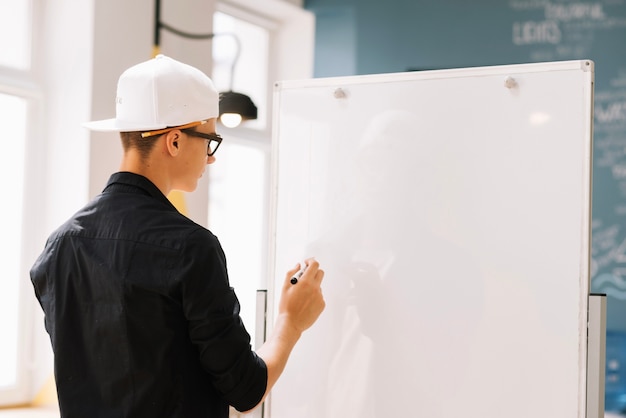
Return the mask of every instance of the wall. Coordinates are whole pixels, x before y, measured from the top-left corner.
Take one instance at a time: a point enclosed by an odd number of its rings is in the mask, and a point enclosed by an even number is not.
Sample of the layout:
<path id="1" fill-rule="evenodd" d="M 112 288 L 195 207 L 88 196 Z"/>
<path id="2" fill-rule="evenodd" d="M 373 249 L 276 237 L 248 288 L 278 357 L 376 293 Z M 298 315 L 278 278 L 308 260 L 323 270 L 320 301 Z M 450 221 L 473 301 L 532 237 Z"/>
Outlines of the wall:
<path id="1" fill-rule="evenodd" d="M 28 214 L 31 221 L 26 233 L 25 241 L 29 243 L 24 255 L 28 270 L 41 250 L 49 233 L 86 201 L 88 193 L 89 139 L 87 131 L 79 124 L 88 119 L 91 96 L 91 53 L 93 2 L 80 0 L 60 1 L 39 1 L 35 3 L 35 24 L 41 29 L 35 42 L 36 48 L 34 61 L 38 79 L 43 91 L 42 109 L 40 123 L 36 124 L 38 150 L 42 155 L 33 154 L 42 163 L 33 169 L 39 176 L 27 183 L 30 190 L 26 194 L 29 198 L 27 210 L 36 209 L 36 214 Z M 32 369 L 31 398 L 35 396 L 49 379 L 52 368 L 52 355 L 49 338 L 44 330 L 42 312 L 34 297 L 25 297 L 25 303 L 32 312 L 32 334 L 30 340 L 33 348 L 31 365 Z M 27 296 L 32 295 L 32 287 L 25 279 Z"/>

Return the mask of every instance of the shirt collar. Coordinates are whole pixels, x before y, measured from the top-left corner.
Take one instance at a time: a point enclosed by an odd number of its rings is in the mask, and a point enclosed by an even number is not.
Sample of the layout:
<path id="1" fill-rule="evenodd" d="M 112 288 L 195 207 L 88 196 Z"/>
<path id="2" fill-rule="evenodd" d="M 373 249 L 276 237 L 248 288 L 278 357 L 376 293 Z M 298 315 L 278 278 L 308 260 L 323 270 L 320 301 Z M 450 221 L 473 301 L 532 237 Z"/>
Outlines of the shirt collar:
<path id="1" fill-rule="evenodd" d="M 175 209 L 174 205 L 167 198 L 147 177 L 137 174 L 129 172 L 118 172 L 111 175 L 103 192 L 111 192 L 115 190 L 116 186 L 120 186 L 128 188 L 136 188 L 138 192 L 142 192 L 159 200 Z"/>

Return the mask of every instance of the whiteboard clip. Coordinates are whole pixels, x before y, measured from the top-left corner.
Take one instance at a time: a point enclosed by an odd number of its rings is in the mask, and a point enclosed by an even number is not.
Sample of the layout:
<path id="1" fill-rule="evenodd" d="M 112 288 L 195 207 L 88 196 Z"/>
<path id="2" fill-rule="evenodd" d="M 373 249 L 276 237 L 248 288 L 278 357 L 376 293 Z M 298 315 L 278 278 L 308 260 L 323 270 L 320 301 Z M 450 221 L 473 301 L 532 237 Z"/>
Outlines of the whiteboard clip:
<path id="1" fill-rule="evenodd" d="M 337 88 L 334 92 L 334 97 L 337 99 L 343 99 L 347 97 L 347 93 L 341 88 Z"/>
<path id="2" fill-rule="evenodd" d="M 512 77 L 508 76 L 505 78 L 504 85 L 505 87 L 511 89 L 517 86 L 517 81 Z"/>

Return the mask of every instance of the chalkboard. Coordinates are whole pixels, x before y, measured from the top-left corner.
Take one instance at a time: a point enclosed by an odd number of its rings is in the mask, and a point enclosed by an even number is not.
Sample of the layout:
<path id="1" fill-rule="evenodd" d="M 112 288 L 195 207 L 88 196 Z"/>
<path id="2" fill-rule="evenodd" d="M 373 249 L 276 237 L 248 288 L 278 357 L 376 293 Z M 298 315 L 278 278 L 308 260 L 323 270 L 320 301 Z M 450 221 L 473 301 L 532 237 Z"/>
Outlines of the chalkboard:
<path id="1" fill-rule="evenodd" d="M 268 295 L 275 307 L 284 272 L 304 257 L 315 256 L 326 272 L 323 288 L 328 306 L 318 322 L 303 335 L 267 404 L 270 418 L 462 417 L 500 418 L 555 417 L 571 418 L 585 416 L 586 330 L 590 261 L 593 62 L 584 60 L 277 82 L 274 94 L 273 262 L 271 276 L 277 279 Z"/>

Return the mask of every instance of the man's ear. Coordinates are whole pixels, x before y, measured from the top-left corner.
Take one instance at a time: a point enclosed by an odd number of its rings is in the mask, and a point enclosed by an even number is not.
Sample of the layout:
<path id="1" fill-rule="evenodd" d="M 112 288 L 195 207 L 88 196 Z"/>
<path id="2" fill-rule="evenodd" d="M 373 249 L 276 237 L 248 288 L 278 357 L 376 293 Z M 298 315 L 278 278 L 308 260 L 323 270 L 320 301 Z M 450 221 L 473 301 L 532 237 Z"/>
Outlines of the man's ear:
<path id="1" fill-rule="evenodd" d="M 179 142 L 181 135 L 180 130 L 174 130 L 166 133 L 165 136 L 165 142 L 166 148 L 169 154 L 173 156 L 178 155 L 179 151 Z"/>

